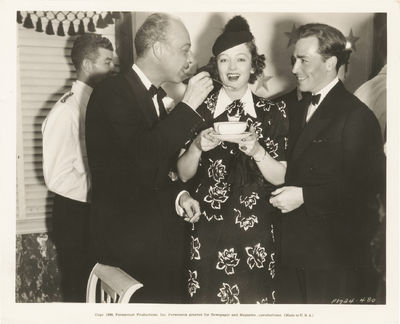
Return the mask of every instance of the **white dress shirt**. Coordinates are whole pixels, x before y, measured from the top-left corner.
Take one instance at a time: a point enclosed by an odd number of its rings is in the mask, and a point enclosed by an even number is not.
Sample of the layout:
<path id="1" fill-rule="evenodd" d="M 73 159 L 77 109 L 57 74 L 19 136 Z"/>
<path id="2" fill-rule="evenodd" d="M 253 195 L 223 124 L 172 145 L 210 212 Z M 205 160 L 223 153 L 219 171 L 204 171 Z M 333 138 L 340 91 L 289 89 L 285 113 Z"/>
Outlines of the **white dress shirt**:
<path id="1" fill-rule="evenodd" d="M 306 119 L 307 123 L 313 114 L 314 114 L 318 107 L 329 92 L 339 81 L 338 77 L 335 77 L 333 80 L 318 92 L 316 93 L 312 93 L 312 95 L 316 95 L 320 94 L 321 96 L 319 101 L 317 105 L 310 104 L 310 105 L 308 108 L 308 110 Z"/>
<path id="2" fill-rule="evenodd" d="M 85 120 L 87 105 L 93 88 L 80 81 L 75 81 L 72 85 L 71 91 L 63 96 L 54 106 L 47 117 L 42 124 L 43 144 L 43 170 L 45 182 L 49 190 L 64 197 L 83 202 L 90 202 L 90 177 L 87 159 L 85 136 Z"/>
<path id="3" fill-rule="evenodd" d="M 143 84 L 147 90 L 149 90 L 152 84 L 152 83 L 139 67 L 135 64 L 133 64 L 132 68 L 136 73 Z M 165 96 L 162 100 L 167 113 L 173 108 L 175 104 L 173 99 L 167 96 Z M 159 117 L 160 115 L 159 107 L 156 94 L 151 98 L 156 109 L 157 116 Z"/>

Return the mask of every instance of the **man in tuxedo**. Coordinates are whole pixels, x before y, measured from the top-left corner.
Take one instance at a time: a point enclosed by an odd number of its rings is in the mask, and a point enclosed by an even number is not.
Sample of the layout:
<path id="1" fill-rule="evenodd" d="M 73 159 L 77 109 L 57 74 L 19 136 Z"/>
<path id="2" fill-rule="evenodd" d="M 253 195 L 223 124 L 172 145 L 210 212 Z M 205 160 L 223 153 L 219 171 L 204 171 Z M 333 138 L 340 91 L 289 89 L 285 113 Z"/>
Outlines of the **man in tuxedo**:
<path id="1" fill-rule="evenodd" d="M 133 297 L 134 302 L 158 303 L 164 302 L 179 303 L 183 285 L 183 221 L 175 212 L 175 204 L 185 209 L 187 221 L 196 221 L 200 214 L 198 203 L 186 193 L 176 196 L 180 190 L 178 182 L 171 175 L 170 169 L 176 162 L 176 154 L 202 120 L 195 110 L 213 88 L 209 73 L 203 72 L 191 77 L 182 100 L 167 116 L 162 98 L 164 94 L 160 86 L 164 82 L 180 82 L 186 78 L 186 72 L 193 60 L 189 35 L 183 23 L 177 18 L 164 14 L 152 14 L 145 21 L 135 36 L 137 61 L 127 73 L 107 79 L 95 88 L 89 101 L 86 118 L 86 137 L 89 165 L 92 177 L 92 206 L 91 217 L 92 245 L 97 262 L 120 267 L 145 285 Z"/>
<path id="2" fill-rule="evenodd" d="M 298 102 L 295 93 L 289 94 L 287 103 L 291 122 L 288 152 L 288 163 L 285 186 L 274 191 L 270 199 L 271 203 L 282 211 L 281 249 L 283 270 L 281 274 L 282 303 L 375 303 L 377 274 L 372 268 L 370 243 L 378 223 L 378 218 L 375 207 L 377 194 L 384 188 L 385 161 L 379 126 L 374 114 L 360 101 L 344 88 L 337 75 L 340 67 L 348 58 L 349 52 L 346 48 L 346 40 L 342 33 L 333 27 L 322 24 L 308 24 L 300 27 L 292 58 L 293 72 L 298 82 L 297 87 L 303 94 L 303 99 Z"/>

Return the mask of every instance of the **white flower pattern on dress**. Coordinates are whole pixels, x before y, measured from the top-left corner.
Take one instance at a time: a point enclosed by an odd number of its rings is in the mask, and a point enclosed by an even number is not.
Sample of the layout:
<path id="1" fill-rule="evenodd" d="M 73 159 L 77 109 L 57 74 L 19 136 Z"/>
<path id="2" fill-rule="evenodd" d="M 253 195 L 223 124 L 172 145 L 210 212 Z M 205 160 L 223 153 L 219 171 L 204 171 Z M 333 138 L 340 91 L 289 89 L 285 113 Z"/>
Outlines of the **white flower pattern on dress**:
<path id="1" fill-rule="evenodd" d="M 278 157 L 278 154 L 276 152 L 278 149 L 278 143 L 275 143 L 273 139 L 270 139 L 269 137 L 264 140 L 266 147 L 267 152 L 269 153 L 272 158 L 274 158 Z"/>
<path id="2" fill-rule="evenodd" d="M 201 204 L 203 218 L 196 225 L 196 231 L 190 232 L 191 238 L 189 270 L 191 269 L 188 289 L 193 302 L 201 302 L 212 296 L 222 303 L 235 303 L 246 302 L 261 304 L 274 303 L 276 295 L 274 289 L 278 269 L 276 263 L 274 228 L 269 217 L 261 217 L 268 209 L 263 207 L 260 199 L 264 199 L 265 190 L 256 186 L 248 193 L 236 192 L 234 186 L 227 181 L 233 180 L 227 177 L 231 167 L 231 160 L 236 158 L 238 151 L 237 146 L 227 142 L 223 142 L 214 150 L 203 154 L 199 167 L 203 176 L 200 180 L 201 186 L 197 186 L 196 195 Z M 257 117 L 248 116 L 242 116 L 240 120 L 246 121 L 248 127 L 253 125 L 260 139 L 260 143 L 273 158 L 277 158 L 287 148 L 288 140 L 284 133 L 285 127 L 278 123 L 287 121 L 287 114 L 285 105 L 278 105 L 266 99 L 258 99 L 254 101 Z M 218 96 L 218 92 L 207 99 L 201 110 L 207 120 L 211 120 L 215 110 Z M 228 233 L 232 231 L 232 237 L 226 236 L 226 241 L 221 242 L 219 250 L 212 241 L 204 239 L 210 235 L 219 235 L 219 231 L 212 230 L 221 226 Z M 264 286 L 262 294 L 252 295 L 243 294 L 246 289 L 252 289 L 254 283 Z M 215 275 L 219 280 L 212 285 L 205 284 L 211 275 Z M 202 273 L 205 266 L 213 268 L 213 274 Z M 220 120 L 225 120 L 228 116 L 222 116 Z M 210 255 L 210 260 L 204 256 Z"/>
<path id="3" fill-rule="evenodd" d="M 273 105 L 274 105 L 273 102 L 265 98 L 260 98 L 260 101 L 256 102 L 255 105 L 258 108 L 263 108 L 264 111 L 268 111 L 268 113 Z"/>
<path id="4" fill-rule="evenodd" d="M 242 216 L 241 211 L 235 208 L 234 207 L 235 220 L 235 224 L 239 224 L 240 228 L 242 228 L 246 231 L 250 228 L 254 227 L 255 223 L 258 223 L 258 219 L 257 216 L 253 215 L 247 216 L 249 217 Z"/>
<path id="5" fill-rule="evenodd" d="M 240 195 L 239 200 L 240 198 L 240 203 L 243 204 L 250 209 L 252 209 L 254 205 L 256 205 L 258 199 L 260 199 L 257 193 L 256 192 L 252 192 L 249 196 L 246 196 Z"/>
<path id="6" fill-rule="evenodd" d="M 265 263 L 267 254 L 264 247 L 261 247 L 261 243 L 257 243 L 254 247 L 246 247 L 245 250 L 249 257 L 247 259 L 247 264 L 249 265 L 250 269 L 253 269 L 255 265 L 258 268 L 263 268 Z"/>
<path id="7" fill-rule="evenodd" d="M 237 285 L 232 286 L 232 287 L 228 284 L 227 283 L 223 283 L 223 287 L 218 289 L 221 291 L 216 296 L 220 297 L 220 301 L 227 304 L 236 304 L 240 303 L 238 296 L 239 296 L 239 289 Z"/>
<path id="8" fill-rule="evenodd" d="M 288 147 L 288 137 L 284 137 L 284 150 L 286 151 Z"/>
<path id="9" fill-rule="evenodd" d="M 204 201 L 211 204 L 212 209 L 221 209 L 221 203 L 225 203 L 227 201 L 228 197 L 229 185 L 226 183 L 216 183 L 214 187 L 210 186 L 209 190 L 209 194 L 205 196 Z"/>
<path id="10" fill-rule="evenodd" d="M 273 224 L 270 225 L 271 229 L 270 231 L 271 235 L 272 241 L 275 242 L 274 227 Z"/>
<path id="11" fill-rule="evenodd" d="M 205 100 L 205 102 L 207 109 L 212 113 L 210 114 L 214 114 L 214 113 L 216 106 L 218 95 L 218 93 L 213 93 L 212 95 Z"/>
<path id="12" fill-rule="evenodd" d="M 209 222 L 214 219 L 217 221 L 222 221 L 223 219 L 223 218 L 222 214 L 216 214 L 208 215 L 206 211 L 203 211 L 202 214 L 203 215 L 206 217 L 207 221 L 209 221 Z"/>
<path id="13" fill-rule="evenodd" d="M 263 138 L 263 134 L 262 123 L 258 121 L 256 121 L 252 120 L 254 119 L 248 118 L 246 122 L 247 124 L 247 129 L 250 129 L 251 125 L 255 130 L 255 132 L 258 138 Z"/>
<path id="14" fill-rule="evenodd" d="M 197 289 L 200 289 L 200 286 L 198 281 L 197 280 L 197 273 L 196 269 L 195 271 L 188 270 L 189 272 L 188 287 L 188 291 L 191 297 L 196 293 Z"/>
<path id="15" fill-rule="evenodd" d="M 222 164 L 222 160 L 221 159 L 214 161 L 213 162 L 210 158 L 209 160 L 211 164 L 208 170 L 208 175 L 211 179 L 212 177 L 214 181 L 219 182 L 223 179 L 224 179 L 227 172 L 226 170 L 226 166 Z"/>
<path id="16" fill-rule="evenodd" d="M 284 101 L 280 101 L 276 103 L 276 105 L 278 109 L 282 114 L 283 117 L 286 118 L 287 118 L 286 109 L 286 103 Z"/>
<path id="17" fill-rule="evenodd" d="M 262 299 L 260 300 L 262 301 L 258 301 L 255 303 L 260 304 L 268 304 L 268 298 L 266 297 Z"/>
<path id="18" fill-rule="evenodd" d="M 268 268 L 269 272 L 270 270 L 270 275 L 272 279 L 275 277 L 275 261 L 274 259 L 275 253 L 271 253 L 270 256 L 271 261 L 270 262 Z"/>
<path id="19" fill-rule="evenodd" d="M 219 270 L 224 270 L 227 275 L 231 275 L 234 274 L 234 268 L 239 264 L 240 260 L 240 259 L 237 258 L 237 254 L 234 250 L 234 248 L 230 248 L 232 249 L 226 249 L 222 252 L 218 250 L 218 257 L 219 261 L 215 267 Z"/>
<path id="20" fill-rule="evenodd" d="M 199 248 L 200 250 L 201 245 L 198 238 L 193 238 L 195 237 L 191 236 L 191 252 L 190 250 L 191 256 L 191 260 L 195 259 L 196 260 L 200 260 L 200 253 Z"/>

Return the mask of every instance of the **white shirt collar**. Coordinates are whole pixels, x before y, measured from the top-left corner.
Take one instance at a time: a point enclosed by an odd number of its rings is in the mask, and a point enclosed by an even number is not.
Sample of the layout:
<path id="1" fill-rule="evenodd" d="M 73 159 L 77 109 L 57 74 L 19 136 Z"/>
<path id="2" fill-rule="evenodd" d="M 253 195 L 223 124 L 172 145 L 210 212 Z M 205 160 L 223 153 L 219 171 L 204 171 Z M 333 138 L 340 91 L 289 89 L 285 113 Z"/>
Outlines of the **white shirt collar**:
<path id="1" fill-rule="evenodd" d="M 79 80 L 75 80 L 77 81 L 74 81 L 71 88 L 71 92 L 73 92 L 77 99 L 80 105 L 86 107 L 93 89 L 92 87 L 85 83 Z"/>
<path id="2" fill-rule="evenodd" d="M 136 64 L 133 64 L 132 68 L 137 74 L 143 84 L 146 88 L 148 90 L 149 90 L 152 84 L 152 83 L 143 72 Z"/>
<path id="3" fill-rule="evenodd" d="M 319 102 L 317 106 L 319 106 L 319 105 L 325 97 L 330 91 L 339 81 L 338 77 L 336 76 L 334 79 L 318 92 L 317 93 L 313 93 L 313 95 L 317 95 L 320 94 L 321 96 Z"/>
<path id="4" fill-rule="evenodd" d="M 219 92 L 219 93 L 215 110 L 213 118 L 214 117 L 215 118 L 222 114 L 225 110 L 227 106 L 233 102 L 233 100 L 229 98 L 229 97 L 224 88 L 222 87 Z M 257 117 L 254 106 L 253 96 L 251 91 L 249 87 L 248 87 L 245 93 L 241 99 L 241 100 L 243 104 L 244 111 L 249 115 L 255 118 Z"/>

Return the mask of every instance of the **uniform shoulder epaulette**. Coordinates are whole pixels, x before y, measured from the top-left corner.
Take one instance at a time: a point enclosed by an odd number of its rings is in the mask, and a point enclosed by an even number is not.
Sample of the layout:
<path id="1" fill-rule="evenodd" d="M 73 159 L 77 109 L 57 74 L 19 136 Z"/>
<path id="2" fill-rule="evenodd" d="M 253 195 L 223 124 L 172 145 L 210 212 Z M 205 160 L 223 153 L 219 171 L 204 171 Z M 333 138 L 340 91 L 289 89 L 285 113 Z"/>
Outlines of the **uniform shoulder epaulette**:
<path id="1" fill-rule="evenodd" d="M 67 93 L 61 98 L 60 102 L 62 103 L 65 103 L 67 99 L 73 95 L 74 93 L 71 91 Z"/>

